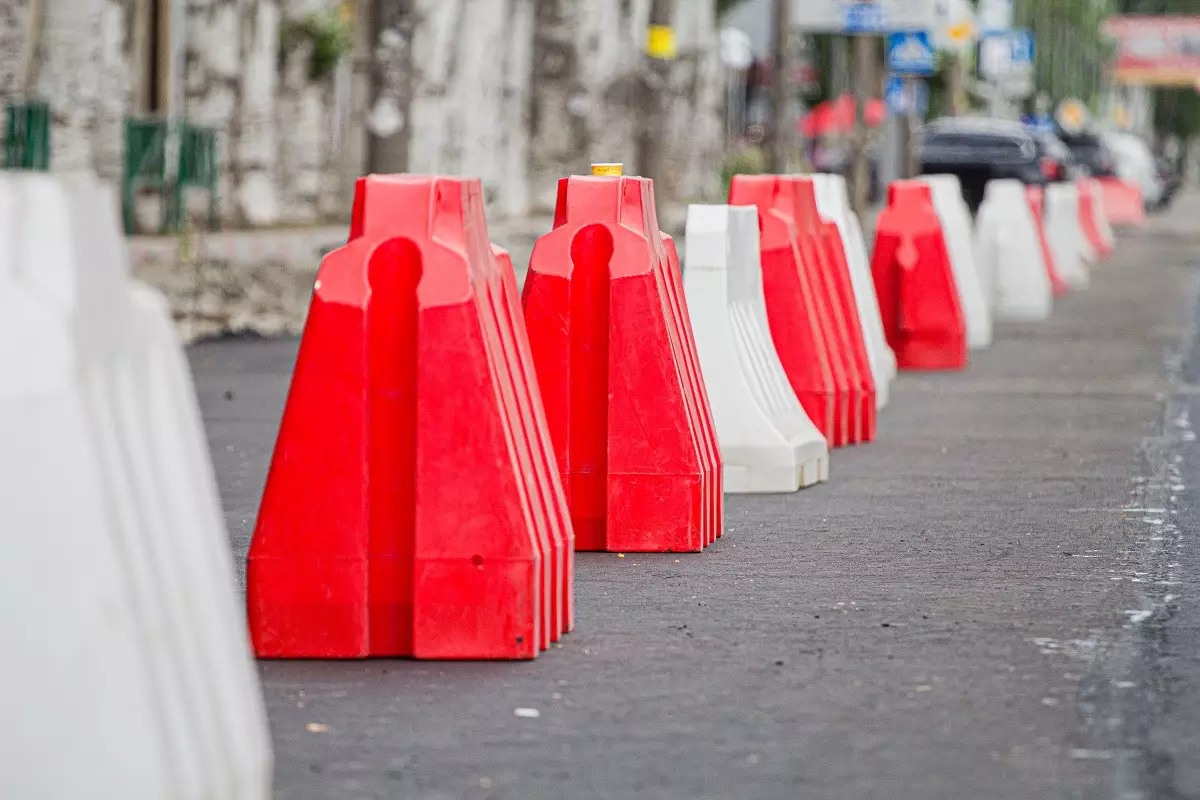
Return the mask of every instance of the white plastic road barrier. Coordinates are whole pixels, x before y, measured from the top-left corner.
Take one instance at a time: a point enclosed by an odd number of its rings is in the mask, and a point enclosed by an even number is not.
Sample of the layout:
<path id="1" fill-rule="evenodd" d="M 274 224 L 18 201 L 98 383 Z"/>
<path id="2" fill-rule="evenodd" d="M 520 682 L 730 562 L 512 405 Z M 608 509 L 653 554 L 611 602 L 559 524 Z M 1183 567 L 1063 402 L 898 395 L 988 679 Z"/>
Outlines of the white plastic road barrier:
<path id="1" fill-rule="evenodd" d="M 751 207 L 691 205 L 687 214 L 685 292 L 724 465 L 724 489 L 730 493 L 790 492 L 828 478 L 828 444 L 802 408 L 789 383 L 770 337 L 761 272 L 757 210 Z"/>
<path id="2" fill-rule="evenodd" d="M 845 178 L 836 174 L 813 174 L 819 213 L 838 227 L 845 250 L 869 361 L 876 386 L 878 408 L 886 407 L 890 394 L 890 382 L 897 376 L 897 364 L 895 355 L 887 342 L 870 267 L 870 261 L 860 223 L 850 206 Z"/>
<path id="3" fill-rule="evenodd" d="M 113 789 L 96 778 L 107 770 L 90 770 L 99 753 L 66 762 L 60 750 L 26 738 L 23 726 L 11 726 L 0 733 L 0 745 L 41 754 L 42 761 L 16 777 L 25 791 L 8 791 L 9 772 L 0 772 L 0 796 L 61 797 L 99 795 L 150 800 L 163 797 L 263 800 L 270 796 L 271 759 L 261 696 L 233 583 L 230 555 L 192 387 L 165 303 L 156 293 L 130 281 L 112 193 L 91 179 L 24 176 L 0 181 L 19 197 L 16 213 L 0 222 L 19 234 L 20 247 L 15 260 L 16 284 L 40 302 L 55 334 L 65 342 L 68 391 L 82 414 L 81 433 L 65 443 L 63 457 L 91 468 L 79 476 L 104 511 L 81 520 L 78 535 L 114 563 L 134 642 L 98 640 L 103 654 L 123 646 L 123 658 L 134 663 L 137 696 L 108 698 L 122 708 L 148 707 L 155 726 L 151 737 L 113 737 L 124 711 L 91 714 L 66 706 L 61 673 L 45 670 L 45 694 L 18 719 L 70 714 L 78 741 L 125 749 L 113 758 L 140 761 L 123 780 L 161 775 L 157 788 Z M 40 590 L 50 604 L 66 577 L 47 570 Z M 87 779 L 88 790 L 70 795 L 60 783 L 65 772 Z M 75 559 L 76 551 L 61 546 L 59 559 Z M 22 472 L 5 487 L 20 493 Z M 47 629 L 42 635 L 52 639 L 61 633 Z M 21 425 L 9 415 L 0 422 Z"/>
<path id="4" fill-rule="evenodd" d="M 1072 183 L 1053 183 L 1046 188 L 1046 230 L 1048 242 L 1054 257 L 1057 269 L 1063 280 L 1074 290 L 1088 287 L 1090 279 L 1087 261 L 1095 256 L 1080 223 L 1078 188 Z"/>
<path id="5" fill-rule="evenodd" d="M 0 772 L 0 796 L 50 799 L 106 796 L 144 799 L 179 796 L 163 746 L 160 712 L 148 686 L 143 640 L 114 536 L 110 509 L 102 492 L 103 477 L 75 368 L 72 337 L 41 299 L 17 283 L 16 264 L 23 215 L 14 180 L 0 180 L 0 329 L 0 366 L 6 379 L 0 383 L 0 599 L 0 638 L 4 643 L 4 674 L 12 689 L 0 696 L 0 715 L 16 722 L 0 729 L 5 765 Z"/>
<path id="6" fill-rule="evenodd" d="M 1102 184 L 1093 178 L 1089 180 L 1091 191 L 1093 215 L 1098 232 L 1105 246 L 1111 249 L 1115 243 L 1115 235 L 1104 204 L 1104 190 Z"/>
<path id="7" fill-rule="evenodd" d="M 935 210 L 941 222 L 960 301 L 966 322 L 968 346 L 973 349 L 984 349 L 990 346 L 993 340 L 992 314 L 988 299 L 984 292 L 975 258 L 974 245 L 974 225 L 970 211 L 962 195 L 960 180 L 955 175 L 929 175 L 919 178 L 930 186 Z"/>
<path id="8" fill-rule="evenodd" d="M 1080 231 L 1081 239 L 1080 245 L 1083 259 L 1085 266 L 1089 268 L 1099 263 L 1101 259 L 1101 255 L 1086 232 L 1082 210 L 1082 206 L 1084 202 L 1084 192 L 1088 191 L 1081 181 L 1075 181 L 1070 184 L 1075 190 L 1075 198 L 1080 207 L 1077 211 L 1076 225 Z"/>
<path id="9" fill-rule="evenodd" d="M 1023 184 L 1015 180 L 993 180 L 988 183 L 976 222 L 976 259 L 985 293 L 990 299 L 995 319 L 1014 322 L 1043 320 L 1050 316 L 1052 309 L 1052 290 L 1041 248 L 1040 239 Z"/>

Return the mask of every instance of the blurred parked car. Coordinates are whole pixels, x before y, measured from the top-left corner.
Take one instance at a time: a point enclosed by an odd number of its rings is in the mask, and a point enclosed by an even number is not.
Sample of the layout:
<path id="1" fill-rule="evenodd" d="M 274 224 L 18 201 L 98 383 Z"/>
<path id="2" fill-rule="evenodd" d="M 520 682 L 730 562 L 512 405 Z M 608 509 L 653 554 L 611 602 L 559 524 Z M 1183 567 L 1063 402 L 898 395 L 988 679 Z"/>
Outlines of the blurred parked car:
<path id="1" fill-rule="evenodd" d="M 1043 172 L 1048 182 L 1069 182 L 1089 175 L 1087 168 L 1057 135 L 1048 131 L 1030 128 L 1038 146 Z"/>
<path id="2" fill-rule="evenodd" d="M 1116 177 L 1116 166 L 1114 156 L 1100 134 L 1093 132 L 1067 133 L 1060 130 L 1059 138 L 1069 149 L 1079 163 L 1083 165 L 1092 176 L 1099 177 Z"/>
<path id="3" fill-rule="evenodd" d="M 959 178 L 965 200 L 974 214 L 981 203 L 987 182 L 996 179 L 1016 179 L 1028 185 L 1043 186 L 1051 180 L 1061 180 L 1060 174 L 1068 168 L 1052 155 L 1053 143 L 1039 142 L 1037 135 L 1021 123 L 989 118 L 964 117 L 939 119 L 928 124 L 921 130 L 919 146 L 922 172 L 928 174 L 953 174 Z"/>
<path id="4" fill-rule="evenodd" d="M 1160 181 L 1163 185 L 1163 198 L 1160 207 L 1164 208 L 1168 206 L 1178 191 L 1182 183 L 1182 177 L 1174 161 L 1165 157 L 1159 157 L 1155 161 Z"/>

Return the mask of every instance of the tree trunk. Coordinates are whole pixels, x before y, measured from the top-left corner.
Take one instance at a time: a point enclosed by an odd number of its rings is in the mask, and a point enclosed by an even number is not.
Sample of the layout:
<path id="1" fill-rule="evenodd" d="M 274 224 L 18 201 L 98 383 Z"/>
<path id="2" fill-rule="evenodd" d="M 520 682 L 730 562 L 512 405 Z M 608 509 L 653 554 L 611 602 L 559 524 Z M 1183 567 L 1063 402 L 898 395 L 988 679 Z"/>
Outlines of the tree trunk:
<path id="1" fill-rule="evenodd" d="M 770 127 L 767 133 L 767 145 L 770 169 L 773 173 L 782 174 L 788 172 L 791 138 L 788 91 L 791 75 L 790 43 L 791 21 L 791 0 L 774 0 L 773 19 L 773 68 L 770 101 Z"/>
<path id="2" fill-rule="evenodd" d="M 369 171 L 377 173 L 397 173 L 409 170 L 409 148 L 411 132 L 411 109 L 413 93 L 413 73 L 412 40 L 416 25 L 412 0 L 373 0 L 370 18 L 372 49 L 372 70 L 374 90 L 367 122 Z"/>

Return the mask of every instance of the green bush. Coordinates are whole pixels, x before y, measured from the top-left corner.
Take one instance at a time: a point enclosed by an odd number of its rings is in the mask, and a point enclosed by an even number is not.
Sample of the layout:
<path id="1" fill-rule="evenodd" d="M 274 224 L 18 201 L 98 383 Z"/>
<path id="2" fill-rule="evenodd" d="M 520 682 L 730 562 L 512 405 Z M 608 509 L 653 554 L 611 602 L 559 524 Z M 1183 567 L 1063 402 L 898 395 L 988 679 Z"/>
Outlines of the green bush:
<path id="1" fill-rule="evenodd" d="M 344 5 L 340 9 L 313 13 L 301 19 L 284 21 L 280 34 L 280 61 L 306 42 L 311 45 L 309 76 L 311 80 L 318 81 L 328 78 L 342 58 L 350 54 L 354 44 L 354 24 Z"/>
<path id="2" fill-rule="evenodd" d="M 762 174 L 767 172 L 769 164 L 767 154 L 761 147 L 747 147 L 728 155 L 722 165 L 722 178 L 724 197 L 728 196 L 729 186 L 733 176 L 739 174 Z"/>

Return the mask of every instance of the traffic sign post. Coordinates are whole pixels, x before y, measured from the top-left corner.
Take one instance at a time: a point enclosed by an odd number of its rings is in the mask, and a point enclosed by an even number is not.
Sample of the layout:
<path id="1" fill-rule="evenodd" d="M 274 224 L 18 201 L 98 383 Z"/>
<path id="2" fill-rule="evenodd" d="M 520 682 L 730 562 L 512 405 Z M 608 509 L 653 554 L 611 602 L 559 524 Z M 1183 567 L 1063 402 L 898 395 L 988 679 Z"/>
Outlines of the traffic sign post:
<path id="1" fill-rule="evenodd" d="M 1029 30 L 1012 30 L 1000 33 L 987 34 L 981 38 L 979 49 L 979 68 L 981 76 L 993 85 L 992 100 L 993 114 L 998 115 L 999 109 L 1005 98 L 1028 97 L 1034 91 L 1033 72 L 1036 53 L 1034 36 Z"/>
<path id="2" fill-rule="evenodd" d="M 929 88 L 927 82 L 918 77 L 891 75 L 888 80 L 884 95 L 885 103 L 893 122 L 898 141 L 897 150 L 893 151 L 902 157 L 902 177 L 909 178 L 915 177 L 920 171 L 916 132 L 928 112 L 929 98 Z"/>
<path id="3" fill-rule="evenodd" d="M 1005 32 L 1012 28 L 1014 13 L 1014 0 L 980 0 L 978 8 L 979 29 L 986 34 L 991 34 Z"/>
<path id="4" fill-rule="evenodd" d="M 872 37 L 882 34 L 909 31 L 936 31 L 946 15 L 946 0 L 801 0 L 793 6 L 793 26 L 801 31 L 831 33 L 853 36 L 855 53 L 854 88 L 856 103 L 856 124 L 851 146 L 854 164 L 852 181 L 854 209 L 860 213 L 865 212 L 868 193 L 869 169 L 867 161 L 867 134 L 862 115 L 863 109 L 876 90 L 871 85 L 878 74 L 878 61 Z"/>
<path id="5" fill-rule="evenodd" d="M 985 35 L 980 41 L 979 64 L 981 75 L 988 80 L 999 80 L 1014 74 L 1032 73 L 1035 59 L 1035 41 L 1031 32 L 1026 30 L 1015 30 L 1003 33 Z"/>

